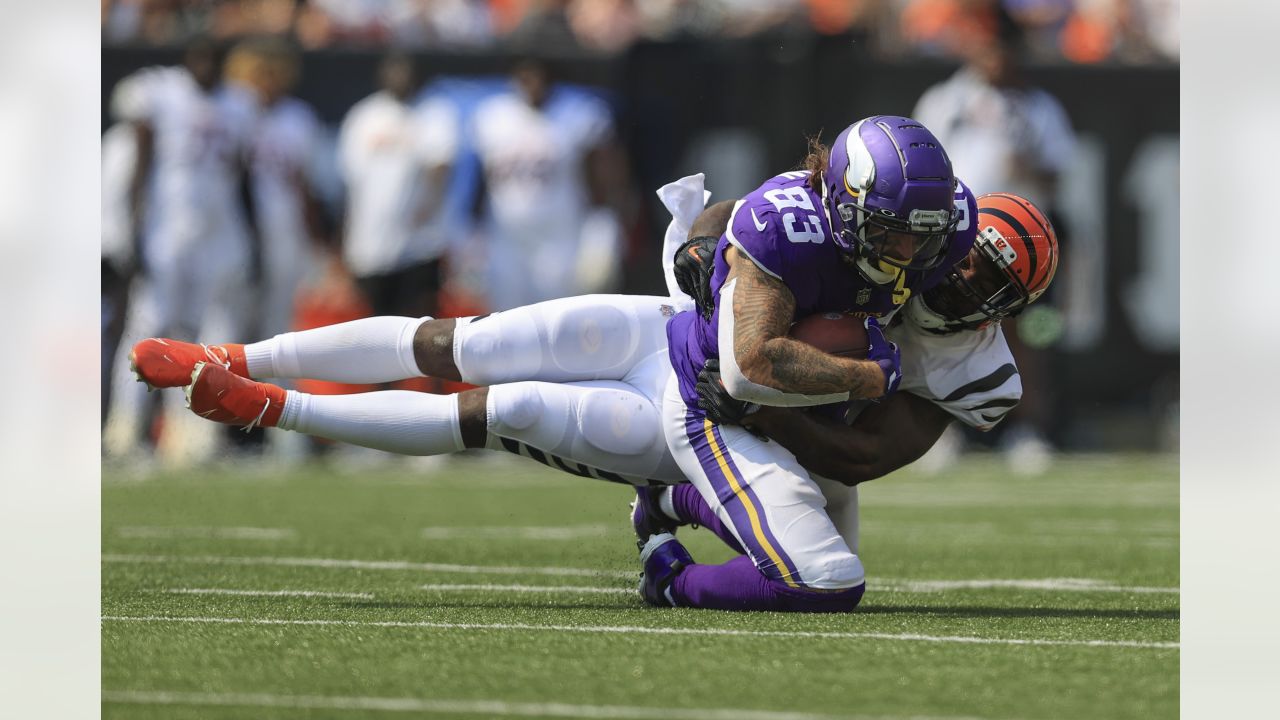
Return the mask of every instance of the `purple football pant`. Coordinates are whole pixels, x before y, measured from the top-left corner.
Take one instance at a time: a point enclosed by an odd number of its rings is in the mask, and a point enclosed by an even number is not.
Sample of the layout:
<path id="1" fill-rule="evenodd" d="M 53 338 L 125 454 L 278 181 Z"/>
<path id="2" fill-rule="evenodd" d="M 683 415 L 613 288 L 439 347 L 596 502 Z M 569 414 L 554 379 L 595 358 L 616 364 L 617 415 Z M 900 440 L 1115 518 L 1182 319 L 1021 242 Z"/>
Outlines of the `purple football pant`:
<path id="1" fill-rule="evenodd" d="M 678 606 L 728 610 L 766 610 L 800 612 L 849 612 L 857 606 L 865 590 L 865 583 L 845 590 L 831 591 L 791 588 L 782 582 L 765 577 L 756 567 L 733 534 L 719 519 L 692 485 L 683 484 L 672 487 L 672 502 L 681 524 L 697 524 L 709 530 L 741 555 L 721 565 L 696 564 L 686 567 L 673 581 L 670 594 Z"/>

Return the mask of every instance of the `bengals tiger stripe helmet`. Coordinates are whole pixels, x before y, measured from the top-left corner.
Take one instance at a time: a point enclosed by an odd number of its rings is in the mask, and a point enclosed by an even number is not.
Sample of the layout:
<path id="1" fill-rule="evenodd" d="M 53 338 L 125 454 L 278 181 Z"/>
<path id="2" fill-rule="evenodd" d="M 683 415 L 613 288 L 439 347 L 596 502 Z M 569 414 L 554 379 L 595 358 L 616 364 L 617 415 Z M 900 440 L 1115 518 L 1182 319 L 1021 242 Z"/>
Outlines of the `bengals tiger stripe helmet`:
<path id="1" fill-rule="evenodd" d="M 1045 215 L 1025 198 L 1007 193 L 990 193 L 977 198 L 977 234 L 972 251 L 950 271 L 943 282 L 909 302 L 906 311 L 909 318 L 925 329 L 942 332 L 979 328 L 1007 317 L 1015 316 L 1044 293 L 1053 279 L 1058 265 L 1058 243 L 1055 231 Z"/>

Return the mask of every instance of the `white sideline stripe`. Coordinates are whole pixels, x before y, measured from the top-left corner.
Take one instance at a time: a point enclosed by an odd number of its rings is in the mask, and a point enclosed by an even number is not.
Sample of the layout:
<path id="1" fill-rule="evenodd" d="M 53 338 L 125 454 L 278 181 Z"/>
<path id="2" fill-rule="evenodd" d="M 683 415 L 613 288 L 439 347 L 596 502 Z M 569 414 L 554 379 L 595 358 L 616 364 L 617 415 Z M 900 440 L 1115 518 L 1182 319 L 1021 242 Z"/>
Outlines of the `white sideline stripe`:
<path id="1" fill-rule="evenodd" d="M 579 525 L 577 526 L 494 526 L 462 527 L 432 527 L 424 529 L 421 534 L 424 539 L 440 540 L 459 539 L 511 539 L 545 541 L 563 541 L 590 538 L 601 538 L 606 536 L 607 528 L 603 525 Z"/>
<path id="2" fill-rule="evenodd" d="M 657 708 L 609 705 L 575 705 L 560 703 L 518 703 L 495 700 L 456 700 L 380 697 L 359 697 L 230 693 L 195 693 L 152 691 L 125 691 L 103 690 L 103 702 L 128 704 L 272 707 L 279 708 L 470 714 L 498 716 L 591 718 L 645 720 L 834 720 L 839 717 L 848 720 L 980 720 L 972 717 L 835 715 L 722 708 Z"/>
<path id="3" fill-rule="evenodd" d="M 224 565 L 263 565 L 301 567 L 315 567 L 378 570 L 392 570 L 478 574 L 530 574 L 554 576 L 637 578 L 638 571 L 613 571 L 582 568 L 519 566 L 484 566 L 398 561 L 374 561 L 300 557 L 242 556 L 185 556 L 109 554 L 102 557 L 104 562 L 145 563 L 185 562 L 190 563 Z"/>
<path id="4" fill-rule="evenodd" d="M 552 576 L 638 578 L 638 571 L 618 571 L 581 568 L 521 566 L 486 566 L 396 561 L 375 561 L 315 558 L 256 556 L 225 556 L 106 554 L 101 557 L 104 562 L 123 563 L 152 563 L 179 562 L 222 565 L 262 565 L 383 570 L 396 570 L 472 574 L 531 574 Z M 944 580 L 919 580 L 871 577 L 871 591 L 937 592 L 956 589 L 1013 588 L 1076 591 L 1179 594 L 1178 587 L 1134 587 L 1114 585 L 1101 580 L 1073 578 Z"/>
<path id="5" fill-rule="evenodd" d="M 281 528 L 223 527 L 159 526 L 124 526 L 116 529 L 116 533 L 119 537 L 130 538 L 157 538 L 162 539 L 185 538 L 254 540 L 269 541 L 289 539 L 296 536 L 296 530 Z"/>
<path id="6" fill-rule="evenodd" d="M 220 595 L 262 597 L 300 597 L 362 599 L 370 600 L 374 598 L 373 593 L 355 592 L 341 592 L 298 590 L 254 590 L 219 588 L 171 588 L 162 592 L 173 594 L 211 595 Z"/>
<path id="7" fill-rule="evenodd" d="M 419 587 L 423 590 L 440 591 L 500 591 L 523 592 L 542 592 L 546 593 L 559 592 L 569 592 L 589 594 L 636 594 L 636 588 L 573 586 L 538 586 L 515 584 L 426 584 Z"/>
<path id="8" fill-rule="evenodd" d="M 1096 579 L 1076 578 L 1010 579 L 938 580 L 883 579 L 877 583 L 873 577 L 871 584 L 873 589 L 909 592 L 939 592 L 958 589 L 982 589 L 1005 588 L 1037 590 L 1163 594 L 1180 594 L 1180 588 L 1176 587 L 1120 586 Z"/>
<path id="9" fill-rule="evenodd" d="M 461 623 L 416 621 L 304 620 L 253 618 L 169 616 L 103 616 L 101 620 L 109 622 L 166 622 L 212 624 L 282 625 L 411 628 L 453 630 L 513 630 L 623 634 L 678 635 L 705 636 L 899 640 L 928 642 L 994 645 L 1116 647 L 1155 649 L 1178 649 L 1180 643 L 1113 640 L 1068 640 L 1001 638 L 987 638 L 971 636 L 936 636 L 913 634 L 823 631 L 780 631 L 625 626 L 565 625 L 539 625 L 516 623 Z"/>

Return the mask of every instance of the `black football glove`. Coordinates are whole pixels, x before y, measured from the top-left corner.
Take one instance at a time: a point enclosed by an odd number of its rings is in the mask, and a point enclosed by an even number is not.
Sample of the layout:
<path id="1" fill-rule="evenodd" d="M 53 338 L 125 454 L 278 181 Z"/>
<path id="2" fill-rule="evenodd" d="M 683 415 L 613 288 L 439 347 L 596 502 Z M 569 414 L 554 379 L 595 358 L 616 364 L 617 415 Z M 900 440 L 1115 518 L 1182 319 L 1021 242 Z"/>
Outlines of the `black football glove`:
<path id="1" fill-rule="evenodd" d="M 719 238 L 705 236 L 691 239 L 680 246 L 674 258 L 674 274 L 680 289 L 694 299 L 701 315 L 709 321 L 714 311 L 714 299 L 709 285 L 714 268 L 714 257 Z"/>
<path id="2" fill-rule="evenodd" d="M 699 374 L 696 389 L 699 407 L 705 411 L 708 418 L 717 425 L 741 425 L 744 419 L 760 408 L 757 404 L 733 398 L 723 386 L 718 359 L 707 360 Z M 763 437 L 759 432 L 752 430 L 753 434 Z"/>

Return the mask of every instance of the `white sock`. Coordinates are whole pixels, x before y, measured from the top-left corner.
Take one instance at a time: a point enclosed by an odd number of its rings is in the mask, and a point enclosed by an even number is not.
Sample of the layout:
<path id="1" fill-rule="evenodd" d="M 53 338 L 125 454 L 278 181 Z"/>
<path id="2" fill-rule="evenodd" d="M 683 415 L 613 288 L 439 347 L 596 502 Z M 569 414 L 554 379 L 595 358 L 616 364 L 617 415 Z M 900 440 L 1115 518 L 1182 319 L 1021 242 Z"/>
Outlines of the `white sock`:
<path id="1" fill-rule="evenodd" d="M 407 455 L 438 455 L 461 451 L 464 447 L 459 424 L 457 395 L 439 395 L 417 392 L 392 390 L 344 395 L 313 395 L 289 390 L 278 427 L 380 450 Z"/>
<path id="2" fill-rule="evenodd" d="M 279 334 L 271 339 L 245 345 L 247 369 L 251 378 L 299 378 L 354 383 L 379 383 L 426 376 L 419 370 L 413 351 L 413 338 L 419 326 L 429 318 L 383 316 L 368 318 L 309 330 Z"/>
<path id="3" fill-rule="evenodd" d="M 673 487 L 666 487 L 659 493 L 659 505 L 660 509 L 669 519 L 679 521 L 680 519 L 675 510 L 673 500 Z"/>

